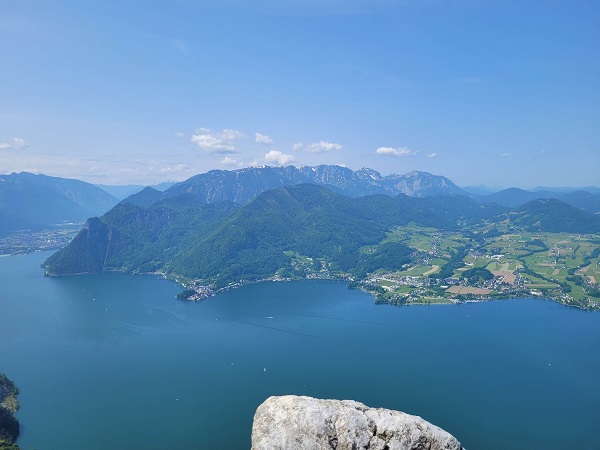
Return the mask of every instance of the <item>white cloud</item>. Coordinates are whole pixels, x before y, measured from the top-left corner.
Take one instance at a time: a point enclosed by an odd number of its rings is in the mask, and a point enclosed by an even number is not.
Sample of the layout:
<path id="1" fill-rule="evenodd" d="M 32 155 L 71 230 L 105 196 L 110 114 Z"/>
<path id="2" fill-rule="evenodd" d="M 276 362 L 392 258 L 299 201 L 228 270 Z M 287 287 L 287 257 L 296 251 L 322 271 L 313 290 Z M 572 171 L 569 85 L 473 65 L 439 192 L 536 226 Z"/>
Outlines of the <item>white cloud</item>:
<path id="1" fill-rule="evenodd" d="M 174 166 L 170 166 L 164 167 L 160 169 L 159 173 L 164 174 L 173 174 L 186 173 L 192 170 L 192 167 L 186 164 L 177 164 Z M 98 168 L 95 169 L 98 170 Z"/>
<path id="2" fill-rule="evenodd" d="M 47 175 L 68 178 L 73 178 L 95 183 L 106 184 L 152 184 L 170 179 L 182 180 L 198 173 L 197 163 L 190 163 L 186 161 L 175 163 L 169 160 L 161 158 L 156 159 L 148 158 L 147 155 L 136 157 L 124 157 L 118 154 L 106 155 L 101 158 L 88 158 L 84 156 L 75 158 L 70 154 L 54 152 L 49 153 L 29 151 L 14 152 L 6 161 L 0 161 L 0 173 L 20 172 L 43 173 Z"/>
<path id="3" fill-rule="evenodd" d="M 180 131 L 176 131 L 174 134 L 175 136 L 180 138 L 183 137 L 184 137 L 184 133 Z"/>
<path id="4" fill-rule="evenodd" d="M 245 139 L 246 137 L 243 133 L 236 130 L 228 129 L 223 129 L 221 133 L 221 137 L 226 140 L 234 140 Z"/>
<path id="5" fill-rule="evenodd" d="M 262 133 L 255 133 L 255 141 L 262 144 L 269 145 L 274 143 L 273 139 L 270 136 L 261 134 Z"/>
<path id="6" fill-rule="evenodd" d="M 238 162 L 234 159 L 227 156 L 225 156 L 220 162 L 220 164 L 227 165 L 236 165 L 237 163 Z"/>
<path id="7" fill-rule="evenodd" d="M 275 150 L 271 150 L 271 151 L 264 155 L 265 162 L 272 163 L 279 165 L 285 165 L 295 160 L 295 158 L 291 155 L 285 154 L 279 151 Z"/>
<path id="8" fill-rule="evenodd" d="M 19 149 L 23 148 L 28 147 L 28 146 L 24 140 L 20 138 L 14 138 L 10 141 L 5 143 L 0 143 L 0 150 Z"/>
<path id="9" fill-rule="evenodd" d="M 510 153 L 504 152 L 506 153 L 502 153 L 498 156 L 504 157 L 502 158 L 510 157 L 513 155 Z"/>
<path id="10" fill-rule="evenodd" d="M 312 153 L 323 153 L 333 151 L 337 151 L 342 149 L 342 145 L 337 143 L 333 143 L 325 141 L 321 141 L 319 142 L 305 145 L 301 142 L 295 143 L 292 147 L 293 150 L 296 151 L 300 150 Z"/>
<path id="11" fill-rule="evenodd" d="M 332 143 L 325 141 L 319 141 L 321 142 L 311 144 L 307 146 L 305 150 L 309 152 L 316 153 L 320 153 L 333 151 L 337 151 L 342 149 L 342 145 L 336 143 Z"/>
<path id="12" fill-rule="evenodd" d="M 383 155 L 399 157 L 404 156 L 412 156 L 416 155 L 419 151 L 412 150 L 405 147 L 396 148 L 388 147 L 379 147 L 375 152 L 376 154 Z"/>
<path id="13" fill-rule="evenodd" d="M 247 137 L 242 133 L 238 131 L 230 129 L 224 129 L 220 132 L 214 132 L 210 129 L 204 128 L 199 128 L 195 130 L 196 134 L 192 135 L 191 142 L 195 143 L 202 149 L 212 154 L 228 154 L 237 152 L 236 142 Z"/>
<path id="14" fill-rule="evenodd" d="M 427 154 L 426 157 L 429 158 L 435 158 L 439 155 L 437 153 L 433 152 L 434 153 Z"/>

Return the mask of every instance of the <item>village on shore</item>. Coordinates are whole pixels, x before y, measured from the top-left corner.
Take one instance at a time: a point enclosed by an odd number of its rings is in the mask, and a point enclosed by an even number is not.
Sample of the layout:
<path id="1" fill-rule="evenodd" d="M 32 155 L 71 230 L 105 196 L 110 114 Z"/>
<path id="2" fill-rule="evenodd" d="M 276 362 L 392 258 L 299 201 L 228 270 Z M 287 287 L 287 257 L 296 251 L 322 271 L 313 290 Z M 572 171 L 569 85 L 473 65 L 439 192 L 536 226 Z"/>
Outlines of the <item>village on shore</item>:
<path id="1" fill-rule="evenodd" d="M 331 279 L 348 281 L 349 287 L 362 289 L 374 295 L 377 302 L 399 305 L 473 302 L 507 298 L 534 297 L 550 298 L 563 304 L 588 309 L 600 309 L 600 293 L 598 289 L 600 278 L 600 248 L 597 236 L 560 233 L 489 233 L 477 246 L 469 245 L 462 234 L 414 226 L 396 229 L 390 234 L 390 239 L 399 239 L 417 250 L 411 255 L 412 263 L 404 265 L 401 271 L 391 272 L 380 270 L 358 279 L 350 274 L 332 271 L 326 262 L 294 254 L 292 259 L 293 277 L 279 275 L 255 281 L 289 281 L 295 279 Z M 186 280 L 174 277 L 186 290 L 178 298 L 195 301 L 199 301 L 227 290 L 234 289 L 249 283 L 247 280 L 240 280 L 214 290 L 204 280 Z"/>

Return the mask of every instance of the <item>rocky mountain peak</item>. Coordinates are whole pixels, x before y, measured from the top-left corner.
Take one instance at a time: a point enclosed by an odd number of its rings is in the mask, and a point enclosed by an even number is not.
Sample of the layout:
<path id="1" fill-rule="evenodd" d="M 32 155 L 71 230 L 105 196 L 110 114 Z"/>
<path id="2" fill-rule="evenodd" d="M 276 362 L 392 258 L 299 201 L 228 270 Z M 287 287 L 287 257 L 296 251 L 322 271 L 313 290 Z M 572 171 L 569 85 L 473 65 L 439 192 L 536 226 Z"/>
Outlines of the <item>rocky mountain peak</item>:
<path id="1" fill-rule="evenodd" d="M 215 170 L 195 176 L 165 191 L 164 197 L 171 197 L 187 192 L 197 196 L 205 203 L 228 200 L 243 204 L 259 195 L 263 191 L 289 185 L 304 183 L 326 186 L 343 194 L 355 197 L 378 194 L 384 194 L 392 196 L 402 193 L 412 196 L 423 197 L 434 195 L 447 195 L 464 194 L 463 191 L 446 178 L 423 172 L 413 171 L 408 174 L 383 176 L 378 172 L 369 168 L 364 168 L 354 171 L 349 168 L 335 165 L 291 166 L 281 167 L 264 166 L 239 169 L 233 171 Z"/>

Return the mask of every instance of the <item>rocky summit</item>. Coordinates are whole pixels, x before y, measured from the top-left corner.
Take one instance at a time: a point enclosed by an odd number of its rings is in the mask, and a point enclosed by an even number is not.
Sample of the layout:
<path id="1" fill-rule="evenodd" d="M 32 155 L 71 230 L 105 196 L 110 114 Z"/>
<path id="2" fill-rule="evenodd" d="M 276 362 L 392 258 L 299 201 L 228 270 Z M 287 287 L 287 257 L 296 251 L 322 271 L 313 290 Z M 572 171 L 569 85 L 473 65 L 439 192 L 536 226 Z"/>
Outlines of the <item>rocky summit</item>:
<path id="1" fill-rule="evenodd" d="M 419 417 L 397 411 L 379 408 L 370 408 L 359 402 L 348 400 L 325 400 L 302 396 L 275 396 L 269 398 L 259 406 L 254 417 L 252 433 L 252 450 L 333 450 L 357 450 L 361 449 L 382 450 L 462 450 L 461 444 L 452 435 Z"/>

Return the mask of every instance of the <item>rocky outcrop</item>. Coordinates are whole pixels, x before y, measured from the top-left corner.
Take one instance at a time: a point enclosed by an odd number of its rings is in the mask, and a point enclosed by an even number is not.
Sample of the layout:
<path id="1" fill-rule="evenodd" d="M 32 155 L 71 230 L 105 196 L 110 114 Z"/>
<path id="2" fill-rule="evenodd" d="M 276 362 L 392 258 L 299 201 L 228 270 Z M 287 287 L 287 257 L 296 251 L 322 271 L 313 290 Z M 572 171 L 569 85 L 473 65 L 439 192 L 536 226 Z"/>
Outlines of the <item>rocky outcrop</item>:
<path id="1" fill-rule="evenodd" d="M 13 414 L 19 409 L 19 404 L 16 397 L 19 393 L 18 389 L 11 380 L 10 380 L 2 373 L 0 373 L 0 450 L 19 450 L 19 448 L 15 443 L 19 433 L 19 423 Z"/>
<path id="2" fill-rule="evenodd" d="M 377 408 L 370 408 L 359 402 L 347 400 L 324 400 L 301 396 L 269 397 L 256 411 L 252 432 L 252 450 L 333 450 L 462 450 L 461 445 L 453 436 L 419 417 L 392 410 Z"/>

